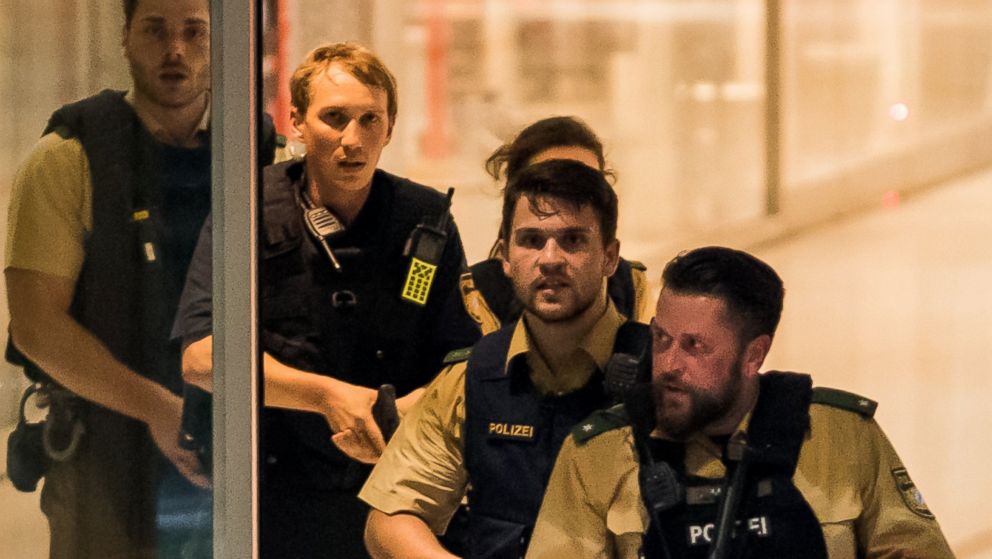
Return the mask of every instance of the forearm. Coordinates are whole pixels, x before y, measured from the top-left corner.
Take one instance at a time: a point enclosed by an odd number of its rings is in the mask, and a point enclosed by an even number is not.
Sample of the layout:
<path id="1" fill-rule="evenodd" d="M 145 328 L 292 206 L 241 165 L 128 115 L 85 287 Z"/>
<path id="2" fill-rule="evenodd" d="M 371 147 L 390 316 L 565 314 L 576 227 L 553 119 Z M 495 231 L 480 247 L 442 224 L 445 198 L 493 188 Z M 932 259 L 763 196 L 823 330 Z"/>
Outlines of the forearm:
<path id="1" fill-rule="evenodd" d="M 282 363 L 266 352 L 263 356 L 265 406 L 287 408 L 324 414 L 332 404 L 331 392 L 348 384 L 330 377 L 300 370 Z"/>
<path id="2" fill-rule="evenodd" d="M 182 356 L 182 374 L 184 382 L 212 393 L 213 378 L 212 359 L 212 336 L 207 336 L 188 345 L 184 350 Z"/>
<path id="3" fill-rule="evenodd" d="M 327 391 L 336 388 L 335 384 L 345 384 L 329 377 L 303 371 L 281 363 L 266 352 L 263 356 L 263 364 L 265 379 L 265 405 L 320 413 L 324 413 L 328 405 Z M 183 354 L 182 364 L 184 381 L 205 390 L 211 391 L 213 382 L 212 355 L 212 336 L 207 336 L 188 345 Z"/>
<path id="4" fill-rule="evenodd" d="M 12 308 L 11 333 L 13 344 L 54 380 L 80 397 L 146 423 L 178 405 L 179 398 L 164 387 L 134 372 L 117 360 L 99 340 L 68 315 L 52 317 L 42 321 L 20 321 L 21 310 Z"/>
<path id="5" fill-rule="evenodd" d="M 365 537 L 366 546 L 371 556 L 376 559 L 449 559 L 457 557 L 443 548 L 437 538 L 424 521 L 414 515 L 403 513 L 388 515 L 376 509 L 371 509 L 366 526 Z"/>

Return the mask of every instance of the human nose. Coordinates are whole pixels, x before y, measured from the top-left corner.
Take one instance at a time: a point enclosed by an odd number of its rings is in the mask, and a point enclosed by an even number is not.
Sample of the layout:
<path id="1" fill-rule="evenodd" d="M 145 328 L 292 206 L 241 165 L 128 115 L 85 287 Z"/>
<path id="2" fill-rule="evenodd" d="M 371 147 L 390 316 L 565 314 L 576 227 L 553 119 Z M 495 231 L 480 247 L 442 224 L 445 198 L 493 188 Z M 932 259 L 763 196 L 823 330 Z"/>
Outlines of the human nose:
<path id="1" fill-rule="evenodd" d="M 564 261 L 564 253 L 554 238 L 548 238 L 545 242 L 539 253 L 539 258 L 538 263 L 542 266 L 554 266 L 561 265 Z"/>
<path id="2" fill-rule="evenodd" d="M 361 146 L 361 136 L 357 119 L 351 119 L 346 125 L 342 131 L 341 142 L 342 146 L 353 149 Z"/>
<path id="3" fill-rule="evenodd" d="M 655 377 L 664 376 L 670 376 L 679 374 L 682 369 L 682 361 L 680 353 L 674 344 L 670 344 L 666 347 L 659 347 L 655 343 L 652 353 L 652 368 Z"/>
<path id="4" fill-rule="evenodd" d="M 170 58 L 182 58 L 185 56 L 186 46 L 186 40 L 182 33 L 175 30 L 165 31 L 166 55 Z"/>

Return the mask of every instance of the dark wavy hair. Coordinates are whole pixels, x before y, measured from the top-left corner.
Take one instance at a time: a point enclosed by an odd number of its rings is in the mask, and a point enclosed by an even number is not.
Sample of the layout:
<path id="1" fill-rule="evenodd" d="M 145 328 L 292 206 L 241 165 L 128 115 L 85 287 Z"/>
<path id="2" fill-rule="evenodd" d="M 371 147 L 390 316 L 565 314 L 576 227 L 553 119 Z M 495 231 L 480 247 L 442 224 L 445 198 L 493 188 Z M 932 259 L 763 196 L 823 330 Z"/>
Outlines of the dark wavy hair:
<path id="1" fill-rule="evenodd" d="M 490 155 L 485 164 L 486 171 L 497 181 L 505 177 L 508 181 L 527 165 L 534 156 L 548 148 L 573 146 L 587 149 L 595 154 L 601 171 L 612 181 L 614 177 L 613 171 L 606 168 L 603 144 L 593 130 L 579 118 L 571 116 L 556 116 L 540 120 L 522 129 L 513 140 L 501 146 Z"/>
<path id="2" fill-rule="evenodd" d="M 662 276 L 663 288 L 682 294 L 711 296 L 723 300 L 738 331 L 741 342 L 745 344 L 765 333 L 773 338 L 781 317 L 785 292 L 782 280 L 768 264 L 743 251 L 723 247 L 711 246 L 680 253 L 666 265 Z"/>
<path id="3" fill-rule="evenodd" d="M 566 203 L 577 209 L 590 206 L 598 216 L 604 245 L 613 242 L 616 237 L 618 208 L 617 197 L 612 187 L 601 172 L 575 160 L 550 160 L 527 166 L 511 177 L 504 192 L 500 235 L 501 239 L 508 239 L 517 202 L 525 197 L 535 214 L 541 215 L 538 203 L 541 198 L 549 198 Z"/>

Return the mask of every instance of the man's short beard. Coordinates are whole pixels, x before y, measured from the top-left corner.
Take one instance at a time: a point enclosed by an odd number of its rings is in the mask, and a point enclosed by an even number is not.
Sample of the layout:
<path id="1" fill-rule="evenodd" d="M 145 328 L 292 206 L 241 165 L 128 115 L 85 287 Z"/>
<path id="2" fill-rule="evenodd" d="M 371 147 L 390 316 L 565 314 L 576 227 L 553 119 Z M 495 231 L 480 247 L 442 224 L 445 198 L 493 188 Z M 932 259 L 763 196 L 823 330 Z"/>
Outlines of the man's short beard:
<path id="1" fill-rule="evenodd" d="M 514 290 L 516 299 L 527 312 L 547 324 L 553 324 L 571 321 L 580 316 L 596 304 L 598 296 L 596 292 L 592 293 L 588 300 L 577 300 L 574 308 L 569 313 L 559 316 L 549 316 L 545 313 L 538 310 L 538 306 L 536 302 L 537 295 L 535 291 L 530 290 L 528 286 L 520 286 L 513 282 Z"/>
<path id="2" fill-rule="evenodd" d="M 676 440 L 684 440 L 693 434 L 700 431 L 708 425 L 721 418 L 729 411 L 739 393 L 743 377 L 743 365 L 744 355 L 741 351 L 732 365 L 732 374 L 727 384 L 713 393 L 691 389 L 687 392 L 689 409 L 681 413 L 670 414 L 662 405 L 665 389 L 661 387 L 655 389 L 658 425 L 666 435 Z"/>

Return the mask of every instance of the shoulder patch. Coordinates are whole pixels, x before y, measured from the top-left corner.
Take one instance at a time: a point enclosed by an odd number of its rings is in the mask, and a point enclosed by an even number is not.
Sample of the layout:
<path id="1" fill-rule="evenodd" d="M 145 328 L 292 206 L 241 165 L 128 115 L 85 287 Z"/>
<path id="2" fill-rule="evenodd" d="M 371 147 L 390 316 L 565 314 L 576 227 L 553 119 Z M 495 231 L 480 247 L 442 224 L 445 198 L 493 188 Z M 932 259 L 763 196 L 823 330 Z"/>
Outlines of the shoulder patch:
<path id="1" fill-rule="evenodd" d="M 75 133 L 73 131 L 69 126 L 65 125 L 61 125 L 54 128 L 53 131 L 55 133 L 59 136 L 64 139 L 69 139 L 75 137 Z"/>
<path id="2" fill-rule="evenodd" d="M 859 395 L 849 392 L 831 388 L 817 387 L 812 390 L 811 404 L 822 404 L 854 412 L 859 414 L 867 418 L 872 418 L 878 406 L 877 402 Z"/>
<path id="3" fill-rule="evenodd" d="M 912 512 L 922 517 L 929 519 L 934 519 L 935 517 L 928 507 L 924 499 L 922 494 L 916 487 L 905 468 L 901 467 L 891 470 L 897 489 L 902 497 L 905 504 Z"/>
<path id="4" fill-rule="evenodd" d="M 577 444 L 582 444 L 602 433 L 629 425 L 629 419 L 626 410 L 622 404 L 618 404 L 610 408 L 595 411 L 588 417 L 576 425 L 572 430 L 572 434 Z"/>
<path id="5" fill-rule="evenodd" d="M 626 260 L 630 265 L 632 269 L 634 269 L 642 271 L 646 271 L 647 269 L 646 265 L 639 261 L 635 260 Z"/>
<path id="6" fill-rule="evenodd" d="M 449 365 L 467 360 L 472 352 L 472 347 L 467 347 L 451 351 L 442 360 L 443 365 Z"/>

